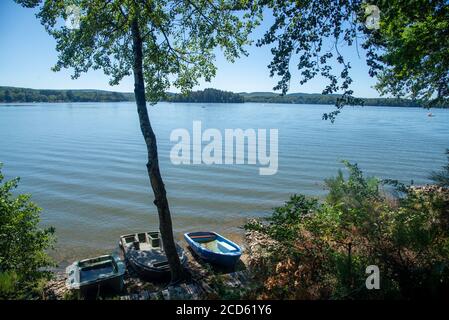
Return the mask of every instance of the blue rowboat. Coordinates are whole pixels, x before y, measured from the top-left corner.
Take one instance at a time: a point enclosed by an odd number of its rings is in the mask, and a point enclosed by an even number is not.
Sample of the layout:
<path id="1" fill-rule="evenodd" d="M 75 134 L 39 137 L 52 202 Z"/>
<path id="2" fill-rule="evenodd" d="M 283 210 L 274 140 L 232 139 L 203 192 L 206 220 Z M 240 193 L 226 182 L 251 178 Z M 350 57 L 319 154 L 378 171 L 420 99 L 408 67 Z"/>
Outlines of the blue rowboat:
<path id="1" fill-rule="evenodd" d="M 234 267 L 236 263 L 239 259 L 242 253 L 241 249 L 238 245 L 226 238 L 214 232 L 191 232 L 184 234 L 184 238 L 193 251 L 200 257 L 207 262 L 208 262 L 226 267 Z"/>

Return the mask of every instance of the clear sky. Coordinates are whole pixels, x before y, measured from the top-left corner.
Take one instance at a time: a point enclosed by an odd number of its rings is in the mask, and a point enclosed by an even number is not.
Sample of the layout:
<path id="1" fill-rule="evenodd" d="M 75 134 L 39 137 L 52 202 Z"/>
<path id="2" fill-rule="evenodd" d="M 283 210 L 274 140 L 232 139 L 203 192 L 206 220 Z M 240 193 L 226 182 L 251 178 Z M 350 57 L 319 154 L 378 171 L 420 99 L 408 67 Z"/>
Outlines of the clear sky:
<path id="1" fill-rule="evenodd" d="M 35 16 L 36 11 L 31 9 L 23 8 L 11 0 L 0 0 L 0 86 L 12 86 L 43 89 L 97 89 L 129 92 L 133 91 L 133 84 L 131 78 L 124 79 L 119 85 L 111 87 L 108 83 L 108 78 L 100 71 L 90 71 L 73 81 L 70 76 L 70 70 L 63 70 L 59 72 L 54 72 L 49 69 L 56 63 L 57 55 L 53 38 L 47 34 Z M 237 92 L 271 91 L 277 81 L 276 78 L 270 78 L 267 66 L 271 60 L 270 47 L 257 48 L 253 46 L 248 48 L 249 56 L 241 58 L 232 64 L 218 54 L 216 64 L 218 68 L 216 77 L 209 83 L 201 82 L 200 86 L 194 89 L 203 89 L 209 87 Z M 353 89 L 356 96 L 365 97 L 379 97 L 378 93 L 372 88 L 376 81 L 369 77 L 364 57 L 363 49 L 359 48 L 360 59 L 354 47 L 351 48 L 342 49 L 352 66 Z M 304 85 L 300 86 L 298 75 L 294 73 L 289 92 L 321 93 L 324 85 L 323 79 L 317 78 Z M 254 40 L 260 37 L 273 21 L 268 14 L 266 19 L 253 35 Z"/>

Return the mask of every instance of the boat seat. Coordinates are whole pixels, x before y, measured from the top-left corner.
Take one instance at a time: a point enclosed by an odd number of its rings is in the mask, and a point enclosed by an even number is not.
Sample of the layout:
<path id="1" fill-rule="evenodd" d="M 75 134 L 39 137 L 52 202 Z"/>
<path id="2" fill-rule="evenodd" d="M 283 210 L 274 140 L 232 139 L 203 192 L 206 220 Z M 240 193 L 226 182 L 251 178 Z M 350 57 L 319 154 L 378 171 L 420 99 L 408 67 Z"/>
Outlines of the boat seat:
<path id="1" fill-rule="evenodd" d="M 141 243 L 140 246 L 140 250 L 145 251 L 151 250 L 154 248 L 150 245 L 152 244 L 146 243 Z"/>
<path id="2" fill-rule="evenodd" d="M 217 241 L 217 247 L 221 250 L 219 251 L 226 252 L 230 252 L 238 250 L 229 244 L 225 242 L 221 241 Z"/>

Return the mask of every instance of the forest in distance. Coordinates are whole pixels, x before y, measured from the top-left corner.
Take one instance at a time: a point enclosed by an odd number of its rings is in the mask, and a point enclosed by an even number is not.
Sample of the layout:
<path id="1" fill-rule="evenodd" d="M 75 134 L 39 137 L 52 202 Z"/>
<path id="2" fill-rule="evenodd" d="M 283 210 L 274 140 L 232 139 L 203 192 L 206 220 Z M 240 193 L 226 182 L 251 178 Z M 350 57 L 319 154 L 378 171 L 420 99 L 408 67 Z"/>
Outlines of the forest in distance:
<path id="1" fill-rule="evenodd" d="M 326 95 L 322 94 L 294 93 L 283 95 L 272 92 L 254 92 L 248 93 L 244 92 L 238 93 L 209 88 L 198 91 L 193 91 L 188 94 L 181 94 L 168 92 L 164 101 L 169 102 L 200 103 L 240 103 L 251 102 L 255 103 L 304 104 L 327 104 L 331 105 L 335 104 L 340 95 L 336 94 L 332 94 Z M 23 103 L 46 102 L 52 103 L 57 102 L 113 102 L 134 101 L 134 93 L 106 91 L 102 90 L 90 90 L 86 89 L 72 90 L 36 89 L 0 86 L 0 103 Z M 412 107 L 422 107 L 419 103 L 410 99 L 392 98 L 361 98 L 364 105 L 377 106 Z M 439 105 L 438 107 L 447 108 L 448 106 Z"/>

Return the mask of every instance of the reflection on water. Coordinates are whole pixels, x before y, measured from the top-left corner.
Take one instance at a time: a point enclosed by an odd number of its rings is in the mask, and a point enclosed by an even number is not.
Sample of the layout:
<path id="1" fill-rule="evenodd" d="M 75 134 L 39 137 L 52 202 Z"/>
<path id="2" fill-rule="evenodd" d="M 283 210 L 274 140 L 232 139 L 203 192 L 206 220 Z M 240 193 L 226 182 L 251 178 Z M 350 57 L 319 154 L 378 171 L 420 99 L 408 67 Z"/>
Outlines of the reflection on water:
<path id="1" fill-rule="evenodd" d="M 201 230 L 214 230 L 238 242 L 242 234 L 240 227 L 247 217 L 267 215 L 274 206 L 281 205 L 293 192 L 319 196 L 324 194 L 322 179 L 336 174 L 336 170 L 342 167 L 339 161 L 345 159 L 358 163 L 367 174 L 396 179 L 406 182 L 425 183 L 428 172 L 443 165 L 445 160 L 444 151 L 449 145 L 449 112 L 445 110 L 433 110 L 434 117 L 429 117 L 424 109 L 370 107 L 345 109 L 334 124 L 320 120 L 322 113 L 332 110 L 333 106 L 256 104 L 174 104 L 162 103 L 148 109 L 158 139 L 161 171 L 166 184 L 177 239 L 181 239 L 182 233 Z M 19 191 L 31 193 L 35 202 L 43 208 L 43 224 L 56 226 L 58 241 L 55 257 L 60 261 L 106 253 L 115 248 L 120 234 L 157 229 L 157 217 L 145 167 L 146 149 L 140 132 L 134 103 L 67 103 L 63 104 L 38 104 L 6 107 L 0 105 L 0 161 L 4 163 L 4 172 L 8 178 L 18 175 L 22 178 Z M 202 121 L 203 129 L 250 128 L 279 129 L 279 172 L 272 176 L 258 176 L 258 165 L 172 165 L 169 160 L 169 151 L 174 144 L 169 141 L 171 131 L 176 128 L 186 128 L 191 131 L 194 119 Z"/>

